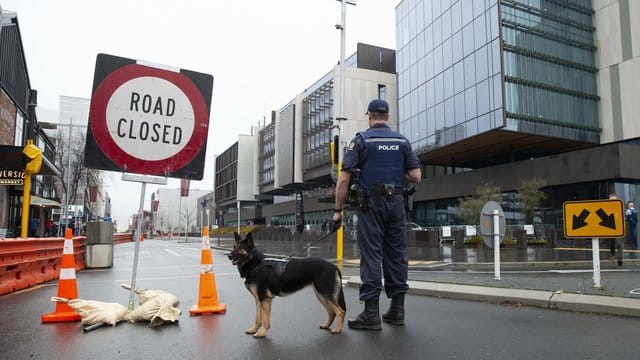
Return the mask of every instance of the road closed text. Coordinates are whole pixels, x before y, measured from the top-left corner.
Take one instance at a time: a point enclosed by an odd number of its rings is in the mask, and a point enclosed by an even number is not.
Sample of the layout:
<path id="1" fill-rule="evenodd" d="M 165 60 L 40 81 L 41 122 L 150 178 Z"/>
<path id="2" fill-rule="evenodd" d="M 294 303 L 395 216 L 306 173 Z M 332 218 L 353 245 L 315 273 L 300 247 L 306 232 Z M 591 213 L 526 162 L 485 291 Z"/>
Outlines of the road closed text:
<path id="1" fill-rule="evenodd" d="M 181 143 L 183 131 L 180 127 L 142 120 L 138 120 L 119 118 L 117 125 L 117 136 L 121 138 L 147 140 L 158 143 L 171 144 L 177 145 Z M 155 116 L 165 116 L 170 117 L 175 114 L 175 100 L 171 98 L 154 97 L 147 94 L 140 94 L 136 92 L 131 92 L 129 111 L 137 113 L 151 114 Z"/>

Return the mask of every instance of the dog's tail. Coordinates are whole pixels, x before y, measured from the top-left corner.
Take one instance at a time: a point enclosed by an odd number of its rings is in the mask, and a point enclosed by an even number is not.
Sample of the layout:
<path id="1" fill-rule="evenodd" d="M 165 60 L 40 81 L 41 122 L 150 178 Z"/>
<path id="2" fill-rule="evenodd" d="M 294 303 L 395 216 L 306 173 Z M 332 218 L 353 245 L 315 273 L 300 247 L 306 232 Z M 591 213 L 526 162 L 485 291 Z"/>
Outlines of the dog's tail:
<path id="1" fill-rule="evenodd" d="M 342 284 L 342 276 L 340 271 L 338 268 L 338 274 L 339 284 L 338 305 L 344 310 L 345 314 L 347 310 L 346 308 L 346 305 L 344 297 L 343 289 Z"/>
<path id="2" fill-rule="evenodd" d="M 338 302 L 339 306 L 345 311 L 346 314 L 347 308 L 346 310 L 346 305 L 342 288 L 341 286 L 338 298 Z"/>

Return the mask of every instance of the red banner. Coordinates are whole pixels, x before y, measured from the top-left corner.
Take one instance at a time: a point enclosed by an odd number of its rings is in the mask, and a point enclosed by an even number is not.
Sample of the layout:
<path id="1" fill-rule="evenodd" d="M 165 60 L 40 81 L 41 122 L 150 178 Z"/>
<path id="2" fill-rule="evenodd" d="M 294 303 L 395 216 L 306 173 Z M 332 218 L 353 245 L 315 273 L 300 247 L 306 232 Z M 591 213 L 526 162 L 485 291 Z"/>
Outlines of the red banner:
<path id="1" fill-rule="evenodd" d="M 153 207 L 152 211 L 155 212 L 159 211 L 158 210 L 159 202 L 159 200 L 154 200 L 153 203 Z"/>
<path id="2" fill-rule="evenodd" d="M 189 190 L 190 180 L 188 179 L 181 179 L 180 196 L 183 197 L 188 197 L 189 195 Z"/>
<path id="3" fill-rule="evenodd" d="M 89 186 L 89 196 L 90 202 L 96 202 L 97 200 L 97 186 Z"/>

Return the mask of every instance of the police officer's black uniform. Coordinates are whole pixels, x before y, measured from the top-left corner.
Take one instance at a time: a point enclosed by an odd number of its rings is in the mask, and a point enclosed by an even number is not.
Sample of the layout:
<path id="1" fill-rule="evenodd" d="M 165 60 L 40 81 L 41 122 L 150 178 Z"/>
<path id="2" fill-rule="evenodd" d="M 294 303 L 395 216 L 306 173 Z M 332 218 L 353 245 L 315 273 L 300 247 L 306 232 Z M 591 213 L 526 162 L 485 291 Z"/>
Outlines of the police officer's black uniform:
<path id="1" fill-rule="evenodd" d="M 363 193 L 363 199 L 357 210 L 358 219 L 357 236 L 361 253 L 360 272 L 362 283 L 360 290 L 360 300 L 365 302 L 370 299 L 377 299 L 382 289 L 381 273 L 384 273 L 385 291 L 388 297 L 392 298 L 397 295 L 403 295 L 407 290 L 408 262 L 406 228 L 406 213 L 403 193 L 405 172 L 420 167 L 419 160 L 413 151 L 410 142 L 402 135 L 392 130 L 385 124 L 375 124 L 367 130 L 357 134 L 348 147 L 344 155 L 342 170 L 353 174 L 360 168 L 359 184 Z"/>

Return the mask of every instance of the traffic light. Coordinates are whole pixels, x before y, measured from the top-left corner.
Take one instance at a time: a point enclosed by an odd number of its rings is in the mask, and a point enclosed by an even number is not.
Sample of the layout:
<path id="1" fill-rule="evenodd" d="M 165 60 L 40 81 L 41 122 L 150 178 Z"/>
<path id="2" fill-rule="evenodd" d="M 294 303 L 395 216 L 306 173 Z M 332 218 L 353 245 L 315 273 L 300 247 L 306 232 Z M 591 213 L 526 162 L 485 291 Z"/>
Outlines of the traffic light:
<path id="1" fill-rule="evenodd" d="M 333 164 L 337 164 L 340 162 L 339 155 L 339 136 L 335 135 L 333 140 L 330 145 L 330 152 L 332 163 Z"/>
<path id="2" fill-rule="evenodd" d="M 38 147 L 34 145 L 32 140 L 28 139 L 26 144 L 22 152 L 26 157 L 25 173 L 32 174 L 38 173 L 40 171 L 42 163 L 42 151 Z"/>

